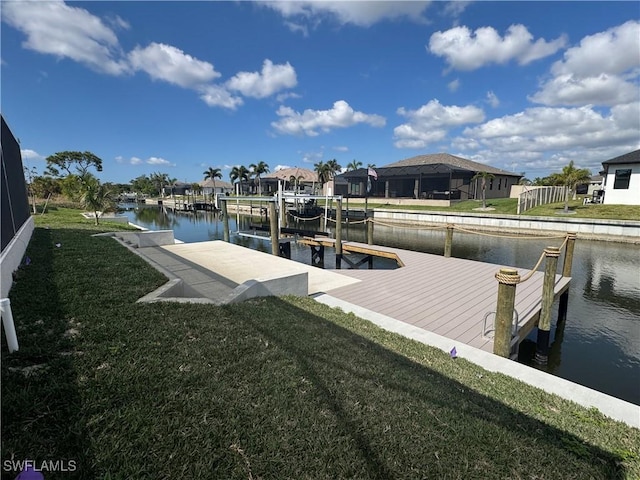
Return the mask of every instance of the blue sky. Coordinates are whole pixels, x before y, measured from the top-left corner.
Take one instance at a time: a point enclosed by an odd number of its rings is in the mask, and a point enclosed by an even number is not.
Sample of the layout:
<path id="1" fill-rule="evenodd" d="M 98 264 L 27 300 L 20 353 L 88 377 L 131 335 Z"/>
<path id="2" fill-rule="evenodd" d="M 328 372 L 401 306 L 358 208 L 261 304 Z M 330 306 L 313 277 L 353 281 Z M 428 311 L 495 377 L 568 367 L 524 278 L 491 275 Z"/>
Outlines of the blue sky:
<path id="1" fill-rule="evenodd" d="M 640 8 L 637 2 L 311 2 L 112 2 L 2 1 L 1 99 L 3 116 L 20 142 L 25 165 L 43 171 L 46 156 L 62 150 L 89 150 L 103 159 L 102 181 L 126 182 L 142 174 L 162 172 L 181 181 L 198 182 L 207 167 L 221 168 L 226 181 L 230 167 L 266 161 L 272 172 L 283 165 L 313 168 L 314 163 L 335 158 L 343 166 L 354 160 L 380 166 L 419 154 L 446 152 L 535 178 L 559 170 L 571 160 L 596 174 L 605 160 L 640 148 Z"/>

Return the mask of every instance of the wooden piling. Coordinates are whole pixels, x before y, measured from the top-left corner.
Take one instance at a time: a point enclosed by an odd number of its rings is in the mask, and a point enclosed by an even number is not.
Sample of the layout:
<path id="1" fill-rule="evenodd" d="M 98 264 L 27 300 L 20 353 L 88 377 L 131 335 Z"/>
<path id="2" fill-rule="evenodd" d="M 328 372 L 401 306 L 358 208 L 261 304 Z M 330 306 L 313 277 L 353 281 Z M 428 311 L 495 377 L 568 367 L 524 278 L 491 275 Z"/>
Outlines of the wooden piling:
<path id="1" fill-rule="evenodd" d="M 336 263 L 336 269 L 341 269 L 342 251 L 342 199 L 337 197 L 336 202 L 336 213 L 335 218 L 336 224 L 335 241 Z"/>
<path id="2" fill-rule="evenodd" d="M 269 201 L 270 233 L 272 250 L 272 254 L 278 257 L 280 253 L 279 250 L 278 225 L 278 221 L 276 209 L 276 205 L 275 201 Z"/>
<path id="3" fill-rule="evenodd" d="M 230 242 L 229 220 L 228 216 L 227 205 L 227 200 L 222 196 L 219 200 L 222 215 L 223 219 L 223 240 L 226 242 Z"/>
<path id="4" fill-rule="evenodd" d="M 565 277 L 570 277 L 572 270 L 572 265 L 575 243 L 576 237 L 577 237 L 576 233 L 567 233 L 567 239 L 563 269 L 562 275 Z"/>
<path id="5" fill-rule="evenodd" d="M 551 314 L 554 298 L 554 290 L 558 259 L 561 250 L 557 247 L 548 247 L 544 250 L 545 256 L 545 270 L 543 284 L 542 299 L 540 317 L 538 324 L 537 341 L 535 360 L 537 364 L 546 364 L 548 356 L 551 320 Z"/>
<path id="6" fill-rule="evenodd" d="M 516 269 L 508 268 L 502 268 L 495 276 L 499 283 L 495 321 L 495 328 L 493 353 L 502 357 L 510 358 L 512 333 L 512 326 L 514 314 L 516 287 L 520 281 L 520 277 Z"/>
<path id="7" fill-rule="evenodd" d="M 446 231 L 445 243 L 444 252 L 444 257 L 449 258 L 451 257 L 452 244 L 453 238 L 453 234 L 454 226 L 451 224 L 447 224 Z"/>
<path id="8" fill-rule="evenodd" d="M 370 218 L 367 213 L 366 217 L 367 225 L 367 241 L 368 245 L 373 245 L 373 235 L 374 227 L 372 218 Z"/>
<path id="9" fill-rule="evenodd" d="M 288 216 L 287 209 L 286 200 L 283 195 L 280 202 L 281 214 L 281 224 L 284 228 L 288 226 Z"/>

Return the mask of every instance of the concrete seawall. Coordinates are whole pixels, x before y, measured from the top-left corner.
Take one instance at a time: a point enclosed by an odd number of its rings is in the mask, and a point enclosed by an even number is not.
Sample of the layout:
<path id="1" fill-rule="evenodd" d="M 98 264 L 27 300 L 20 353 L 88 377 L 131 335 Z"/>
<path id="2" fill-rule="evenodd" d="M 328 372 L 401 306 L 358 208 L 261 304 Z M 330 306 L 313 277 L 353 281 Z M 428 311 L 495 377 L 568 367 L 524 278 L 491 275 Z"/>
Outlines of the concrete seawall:
<path id="1" fill-rule="evenodd" d="M 373 219 L 389 223 L 402 223 L 436 225 L 453 224 L 470 229 L 538 235 L 559 232 L 559 233 L 574 232 L 582 239 L 601 240 L 640 244 L 640 221 L 618 220 L 577 219 L 566 216 L 550 217 L 544 217 L 491 214 L 486 212 L 482 213 L 459 213 L 414 211 L 397 209 L 374 209 Z"/>

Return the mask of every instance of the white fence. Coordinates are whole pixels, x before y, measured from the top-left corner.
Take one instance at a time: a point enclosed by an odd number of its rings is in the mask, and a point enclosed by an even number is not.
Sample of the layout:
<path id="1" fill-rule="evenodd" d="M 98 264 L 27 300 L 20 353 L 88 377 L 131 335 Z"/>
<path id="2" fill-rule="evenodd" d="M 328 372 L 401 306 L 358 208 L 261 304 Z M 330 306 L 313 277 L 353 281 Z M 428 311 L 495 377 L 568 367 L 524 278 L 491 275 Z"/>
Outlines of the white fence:
<path id="1" fill-rule="evenodd" d="M 528 190 L 526 186 L 524 191 L 518 196 L 517 214 L 520 214 L 539 205 L 554 203 L 565 201 L 569 193 L 568 187 L 564 186 L 548 186 L 544 187 L 535 187 Z"/>

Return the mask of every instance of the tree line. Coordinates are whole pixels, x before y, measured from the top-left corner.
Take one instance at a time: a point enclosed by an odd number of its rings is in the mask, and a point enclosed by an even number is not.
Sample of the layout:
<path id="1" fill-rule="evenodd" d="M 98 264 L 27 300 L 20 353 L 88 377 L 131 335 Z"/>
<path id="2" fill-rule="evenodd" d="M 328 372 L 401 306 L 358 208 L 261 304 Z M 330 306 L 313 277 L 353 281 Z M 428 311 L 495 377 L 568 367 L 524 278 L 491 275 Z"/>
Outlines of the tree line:
<path id="1" fill-rule="evenodd" d="M 64 151 L 55 153 L 46 158 L 47 166 L 43 176 L 37 176 L 35 170 L 25 170 L 29 193 L 32 199 L 35 214 L 35 197 L 46 198 L 55 195 L 63 195 L 71 200 L 79 203 L 94 212 L 98 224 L 98 212 L 115 208 L 115 197 L 122 193 L 135 193 L 152 196 L 157 195 L 165 195 L 168 187 L 172 195 L 178 179 L 170 177 L 167 173 L 155 172 L 149 175 L 142 175 L 131 180 L 129 184 L 101 183 L 92 170 L 102 172 L 102 160 L 91 152 Z M 521 183 L 528 185 L 565 185 L 575 198 L 577 186 L 589 182 L 591 175 L 590 170 L 577 168 L 571 160 L 561 171 L 542 178 L 536 178 L 533 182 L 523 177 Z M 270 172 L 269 165 L 263 161 L 246 166 L 238 165 L 231 168 L 229 178 L 232 184 L 237 184 L 240 192 L 245 192 L 244 182 L 257 181 L 257 194 L 262 195 L 262 176 Z M 335 158 L 325 162 L 321 161 L 314 164 L 314 170 L 317 175 L 319 187 L 332 180 L 343 169 Z M 212 180 L 215 193 L 217 179 L 222 179 L 222 172 L 220 168 L 210 167 L 202 173 L 204 180 Z M 484 194 L 486 181 L 494 176 L 485 172 L 480 172 L 473 178 L 482 180 L 482 190 Z M 356 170 L 362 167 L 362 162 L 354 160 L 345 167 L 347 171 Z M 200 193 L 202 188 L 198 182 L 189 185 L 191 192 Z M 289 185 L 297 189 L 301 178 L 290 177 Z M 367 168 L 375 168 L 374 164 L 369 164 Z"/>

